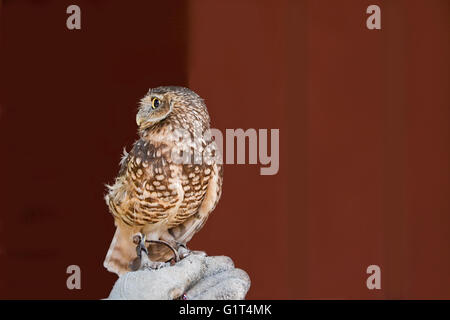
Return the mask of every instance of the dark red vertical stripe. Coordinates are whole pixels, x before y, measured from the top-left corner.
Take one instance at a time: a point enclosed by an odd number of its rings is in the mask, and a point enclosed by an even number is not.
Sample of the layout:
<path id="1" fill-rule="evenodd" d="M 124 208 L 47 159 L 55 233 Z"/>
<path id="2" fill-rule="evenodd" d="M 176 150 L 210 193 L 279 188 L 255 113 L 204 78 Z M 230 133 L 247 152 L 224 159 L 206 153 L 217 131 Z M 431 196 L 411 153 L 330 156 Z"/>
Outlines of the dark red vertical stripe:
<path id="1" fill-rule="evenodd" d="M 383 141 L 382 158 L 382 174 L 383 180 L 382 189 L 382 215 L 383 221 L 382 230 L 378 231 L 383 234 L 383 254 L 384 260 L 382 265 L 383 285 L 386 298 L 393 298 L 398 299 L 405 298 L 405 278 L 403 274 L 409 266 L 405 262 L 408 226 L 406 221 L 405 192 L 405 164 L 407 160 L 406 155 L 405 116 L 407 108 L 405 98 L 406 90 L 405 86 L 407 66 L 406 58 L 408 53 L 406 47 L 407 25 L 405 24 L 407 12 L 405 13 L 406 1 L 386 1 L 383 6 L 383 58 L 382 62 L 383 76 L 382 81 L 384 102 L 382 107 L 383 117 L 382 137 Z"/>
<path id="2" fill-rule="evenodd" d="M 285 22 L 287 37 L 285 66 L 287 70 L 286 86 L 287 94 L 287 103 L 286 108 L 288 112 L 286 133 L 287 147 L 284 154 L 287 159 L 286 165 L 289 171 L 288 210 L 289 223 L 286 229 L 289 241 L 289 255 L 286 260 L 289 267 L 289 275 L 291 282 L 288 293 L 288 297 L 307 297 L 309 289 L 308 274 L 308 259 L 309 255 L 307 202 L 308 198 L 307 181 L 308 160 L 307 153 L 307 133 L 308 125 L 307 92 L 308 84 L 306 75 L 308 59 L 306 49 L 307 23 L 307 10 L 306 1 L 294 1 L 287 2 Z"/>

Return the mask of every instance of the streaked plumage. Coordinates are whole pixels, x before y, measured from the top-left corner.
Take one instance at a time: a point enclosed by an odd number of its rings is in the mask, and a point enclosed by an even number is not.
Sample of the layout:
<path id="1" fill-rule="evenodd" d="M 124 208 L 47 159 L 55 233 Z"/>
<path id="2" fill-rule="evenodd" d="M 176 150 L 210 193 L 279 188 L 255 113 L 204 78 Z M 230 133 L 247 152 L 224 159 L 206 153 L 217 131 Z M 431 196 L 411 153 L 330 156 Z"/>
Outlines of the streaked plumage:
<path id="1" fill-rule="evenodd" d="M 220 198 L 222 183 L 222 165 L 215 158 L 217 150 L 214 141 L 203 133 L 209 129 L 209 116 L 203 100 L 189 89 L 180 87 L 161 87 L 150 90 L 141 101 L 141 106 L 137 117 L 140 138 L 136 141 L 129 153 L 124 152 L 118 176 L 106 195 L 105 199 L 114 218 L 117 229 L 104 264 L 109 271 L 120 274 L 129 270 L 129 264 L 136 256 L 136 250 L 131 238 L 134 234 L 141 232 L 151 240 L 163 240 L 175 247 L 186 244 L 204 224 Z M 155 244 L 150 247 L 149 256 L 152 261 L 166 261 L 171 259 L 173 254 L 168 247 Z M 183 155 L 182 150 L 191 152 L 190 163 L 179 163 L 178 155 Z M 213 156 L 198 160 L 198 156 L 207 153 Z M 158 99 L 158 107 L 153 109 L 154 99 Z M 190 137 L 189 141 L 181 138 L 185 136 Z"/>

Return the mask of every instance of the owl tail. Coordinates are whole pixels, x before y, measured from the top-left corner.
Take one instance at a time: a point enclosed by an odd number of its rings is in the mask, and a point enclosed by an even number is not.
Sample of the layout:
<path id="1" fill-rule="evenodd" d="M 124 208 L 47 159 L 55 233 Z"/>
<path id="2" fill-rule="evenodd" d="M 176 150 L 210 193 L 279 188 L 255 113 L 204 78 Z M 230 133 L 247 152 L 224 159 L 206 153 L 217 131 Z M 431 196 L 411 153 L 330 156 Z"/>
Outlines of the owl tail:
<path id="1" fill-rule="evenodd" d="M 116 273 L 119 276 L 126 272 L 130 271 L 129 266 L 132 261 L 136 258 L 136 253 L 135 244 L 132 242 L 133 230 L 117 226 L 115 233 L 108 251 L 103 266 L 110 272 Z"/>

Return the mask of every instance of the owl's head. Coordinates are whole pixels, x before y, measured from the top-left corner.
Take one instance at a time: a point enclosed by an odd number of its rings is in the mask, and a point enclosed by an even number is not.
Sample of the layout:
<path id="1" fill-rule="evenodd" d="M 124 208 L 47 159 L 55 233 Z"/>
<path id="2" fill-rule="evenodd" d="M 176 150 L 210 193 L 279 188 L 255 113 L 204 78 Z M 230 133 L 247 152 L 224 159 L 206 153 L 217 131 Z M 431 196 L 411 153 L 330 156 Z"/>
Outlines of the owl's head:
<path id="1" fill-rule="evenodd" d="M 198 111 L 205 111 L 207 116 L 206 107 L 202 99 L 194 92 L 187 88 L 172 86 L 167 86 L 165 87 L 159 87 L 151 89 L 148 92 L 141 100 L 139 109 L 136 118 L 137 125 L 141 131 L 146 129 L 169 118 L 175 114 L 180 114 Z"/>

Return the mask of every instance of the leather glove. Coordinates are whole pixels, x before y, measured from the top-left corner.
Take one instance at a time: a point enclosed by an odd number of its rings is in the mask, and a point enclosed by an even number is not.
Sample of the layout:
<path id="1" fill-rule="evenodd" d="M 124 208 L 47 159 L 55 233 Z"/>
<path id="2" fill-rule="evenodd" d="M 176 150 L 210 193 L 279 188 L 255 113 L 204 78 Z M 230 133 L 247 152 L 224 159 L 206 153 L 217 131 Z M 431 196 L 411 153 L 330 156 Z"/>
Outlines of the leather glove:
<path id="1" fill-rule="evenodd" d="M 240 300 L 244 299 L 250 286 L 250 279 L 246 272 L 240 269 L 235 268 L 233 262 L 229 257 L 223 256 L 214 256 L 210 257 L 203 253 L 192 253 L 172 266 L 168 265 L 157 270 L 140 270 L 124 274 L 117 280 L 108 298 L 112 300 L 169 300 L 176 299 L 199 300 Z"/>

